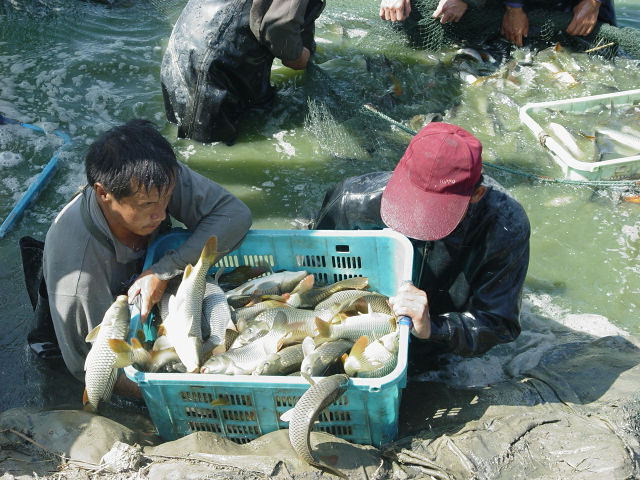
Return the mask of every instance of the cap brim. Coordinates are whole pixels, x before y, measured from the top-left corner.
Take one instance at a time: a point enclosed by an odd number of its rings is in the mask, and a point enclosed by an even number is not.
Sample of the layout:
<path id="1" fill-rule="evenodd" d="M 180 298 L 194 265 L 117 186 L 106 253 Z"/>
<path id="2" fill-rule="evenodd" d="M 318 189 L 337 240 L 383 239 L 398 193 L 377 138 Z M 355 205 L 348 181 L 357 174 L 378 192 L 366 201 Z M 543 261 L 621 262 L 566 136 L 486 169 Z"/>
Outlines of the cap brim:
<path id="1" fill-rule="evenodd" d="M 389 181 L 382 195 L 380 212 L 383 221 L 386 225 L 410 238 L 427 241 L 438 240 L 447 236 L 455 229 L 465 215 L 472 193 L 466 194 L 438 194 L 426 192 L 414 186 L 410 181 L 406 173 L 396 168 Z"/>

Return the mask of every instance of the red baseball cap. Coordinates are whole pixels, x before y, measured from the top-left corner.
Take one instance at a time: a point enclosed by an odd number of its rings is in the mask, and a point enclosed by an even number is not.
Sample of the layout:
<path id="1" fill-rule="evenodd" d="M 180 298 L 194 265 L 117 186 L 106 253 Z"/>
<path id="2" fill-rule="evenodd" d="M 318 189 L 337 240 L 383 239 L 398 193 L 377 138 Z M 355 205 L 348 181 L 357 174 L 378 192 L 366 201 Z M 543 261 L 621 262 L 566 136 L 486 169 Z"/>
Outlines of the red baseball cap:
<path id="1" fill-rule="evenodd" d="M 396 167 L 383 193 L 381 201 L 381 218 L 387 226 L 411 238 L 421 240 L 438 240 L 450 234 L 464 217 L 475 186 L 481 177 L 482 167 L 481 155 L 482 146 L 479 140 L 467 131 L 457 126 L 440 122 L 432 122 L 423 128 L 411 141 L 404 155 Z"/>

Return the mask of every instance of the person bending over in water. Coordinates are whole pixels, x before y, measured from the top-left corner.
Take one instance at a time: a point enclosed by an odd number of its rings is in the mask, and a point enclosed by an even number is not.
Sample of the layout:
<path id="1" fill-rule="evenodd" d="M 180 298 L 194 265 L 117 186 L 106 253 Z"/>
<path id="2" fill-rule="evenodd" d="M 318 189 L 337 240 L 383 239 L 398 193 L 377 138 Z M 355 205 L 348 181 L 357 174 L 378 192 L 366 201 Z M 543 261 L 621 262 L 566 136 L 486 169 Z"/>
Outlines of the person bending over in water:
<path id="1" fill-rule="evenodd" d="M 221 141 L 231 146 L 237 140 L 239 116 L 248 111 L 265 111 L 271 108 L 276 89 L 269 83 L 273 58 L 280 58 L 284 66 L 297 70 L 306 69 L 310 56 L 315 52 L 314 23 L 324 8 L 326 0 L 189 0 L 173 29 L 161 66 L 161 81 L 167 120 L 178 125 L 178 136 L 205 143 Z"/>
<path id="2" fill-rule="evenodd" d="M 409 348 L 409 367 L 412 374 L 429 369 L 437 355 L 445 353 L 472 356 L 483 354 L 495 345 L 514 341 L 521 332 L 520 315 L 523 286 L 528 268 L 530 225 L 523 207 L 493 179 L 482 175 L 481 144 L 473 135 L 458 126 L 442 123 L 430 123 L 415 136 L 393 172 L 376 172 L 345 179 L 329 190 L 313 225 L 315 229 L 373 229 L 390 228 L 407 236 L 414 247 L 413 285 L 404 283 L 390 302 L 396 314 L 409 316 L 413 323 L 413 339 Z"/>
<path id="3" fill-rule="evenodd" d="M 87 186 L 62 209 L 48 231 L 44 245 L 43 274 L 56 336 L 65 364 L 74 376 L 84 382 L 84 363 L 91 346 L 84 339 L 90 331 L 101 323 L 105 313 L 118 295 L 128 294 L 130 303 L 140 294 L 141 320 L 145 320 L 152 306 L 159 301 L 170 279 L 182 273 L 187 264 L 197 262 L 206 241 L 214 234 L 218 239 L 219 251 L 231 251 L 242 243 L 251 225 L 251 213 L 244 203 L 222 187 L 179 163 L 170 144 L 149 121 L 133 120 L 105 133 L 92 144 L 86 157 Z M 189 239 L 176 250 L 170 250 L 152 266 L 141 272 L 147 247 L 170 221 L 169 215 L 183 223 L 192 233 Z M 122 374 L 113 393 L 134 396 L 137 386 Z"/>

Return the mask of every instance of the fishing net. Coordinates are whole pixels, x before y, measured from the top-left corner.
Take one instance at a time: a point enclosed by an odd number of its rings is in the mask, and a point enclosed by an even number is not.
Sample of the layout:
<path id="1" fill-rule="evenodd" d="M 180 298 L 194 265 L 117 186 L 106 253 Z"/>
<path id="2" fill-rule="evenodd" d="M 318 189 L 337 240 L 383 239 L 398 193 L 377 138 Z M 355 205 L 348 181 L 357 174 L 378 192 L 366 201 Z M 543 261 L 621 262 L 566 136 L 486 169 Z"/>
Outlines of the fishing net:
<path id="1" fill-rule="evenodd" d="M 468 1 L 469 7 L 459 22 L 441 24 L 439 19 L 431 17 L 438 4 L 438 0 L 415 0 L 411 14 L 401 27 L 405 32 L 414 47 L 429 50 L 436 50 L 453 45 L 468 44 L 479 45 L 494 37 L 498 36 L 504 13 L 503 3 L 490 0 L 479 9 L 474 0 Z M 597 48 L 599 53 L 606 56 L 627 55 L 635 59 L 640 59 L 640 31 L 629 27 L 619 28 L 599 21 L 590 35 L 583 37 L 563 35 L 563 44 L 571 43 L 572 48 L 581 51 Z M 534 40 L 551 41 L 568 27 L 573 18 L 573 13 L 546 9 L 526 11 L 529 21 L 529 41 Z"/>

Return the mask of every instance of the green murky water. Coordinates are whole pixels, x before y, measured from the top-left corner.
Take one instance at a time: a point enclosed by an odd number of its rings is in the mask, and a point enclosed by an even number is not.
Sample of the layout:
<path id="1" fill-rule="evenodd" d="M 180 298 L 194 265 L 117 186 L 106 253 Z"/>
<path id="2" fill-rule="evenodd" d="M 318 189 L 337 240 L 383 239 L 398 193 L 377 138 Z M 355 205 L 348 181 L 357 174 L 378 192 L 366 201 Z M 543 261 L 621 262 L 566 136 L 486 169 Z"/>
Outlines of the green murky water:
<path id="1" fill-rule="evenodd" d="M 486 160 L 536 174 L 559 177 L 562 173 L 527 128 L 520 124 L 515 109 L 523 104 L 640 88 L 637 62 L 574 55 L 576 85 L 554 80 L 538 59 L 527 58 L 527 51 L 518 52 L 517 83 L 487 81 L 479 85 L 466 84 L 452 63 L 456 50 L 426 53 L 409 49 L 402 37 L 378 21 L 376 4 L 332 0 L 318 23 L 316 63 L 328 77 L 315 72 L 295 73 L 275 63 L 272 78 L 278 89 L 278 100 L 271 114 L 245 118 L 238 143 L 231 148 L 222 144 L 206 145 L 175 139 L 176 127 L 166 123 L 159 80 L 161 58 L 183 2 L 123 2 L 115 7 L 72 0 L 50 2 L 6 2 L 0 5 L 0 113 L 51 131 L 59 128 L 73 139 L 52 182 L 25 215 L 0 242 L 0 385 L 0 410 L 23 405 L 79 403 L 78 386 L 60 387 L 61 379 L 42 369 L 30 354 L 25 339 L 31 325 L 31 308 L 24 288 L 18 241 L 24 234 L 43 239 L 55 215 L 84 180 L 83 158 L 88 144 L 107 128 L 138 116 L 156 121 L 175 147 L 180 160 L 229 189 L 253 209 L 254 228 L 293 228 L 316 211 L 327 188 L 346 176 L 393 168 L 411 138 L 406 132 L 359 110 L 366 103 L 407 126 L 415 116 L 440 111 L 445 120 L 465 127 L 482 139 Z M 638 250 L 640 246 L 640 204 L 620 202 L 621 192 L 569 185 L 550 185 L 487 169 L 522 202 L 532 223 L 531 260 L 525 294 L 536 310 L 557 320 L 570 314 L 601 319 L 632 334 L 640 333 L 636 319 L 639 308 Z M 59 146 L 60 138 L 13 126 L 0 126 L 0 218 L 4 218 Z M 640 7 L 630 0 L 616 2 L 619 25 L 640 28 Z M 308 120 L 307 95 L 315 100 L 319 114 Z"/>

